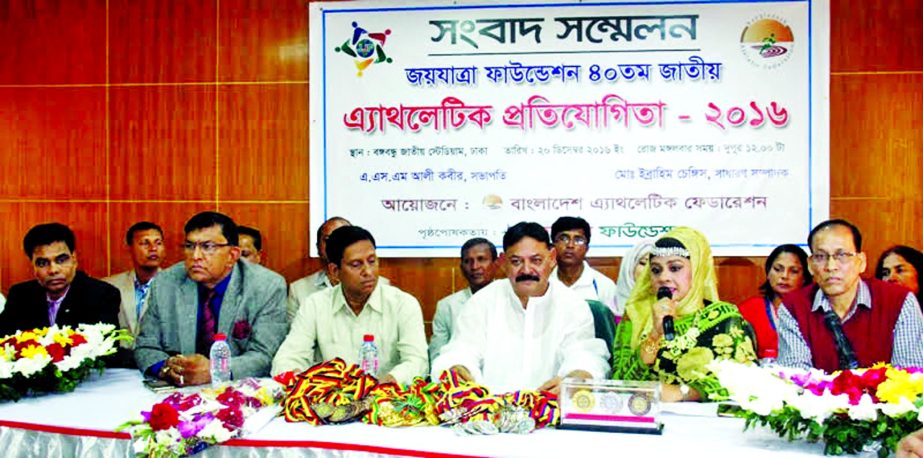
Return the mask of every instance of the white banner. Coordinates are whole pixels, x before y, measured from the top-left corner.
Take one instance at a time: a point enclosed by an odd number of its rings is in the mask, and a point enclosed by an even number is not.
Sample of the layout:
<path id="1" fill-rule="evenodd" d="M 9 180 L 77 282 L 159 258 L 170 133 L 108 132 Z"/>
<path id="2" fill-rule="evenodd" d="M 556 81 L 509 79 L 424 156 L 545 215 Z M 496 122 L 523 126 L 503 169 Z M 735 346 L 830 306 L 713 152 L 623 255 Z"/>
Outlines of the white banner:
<path id="1" fill-rule="evenodd" d="M 390 1 L 310 3 L 310 70 L 311 208 L 312 224 L 339 215 L 370 230 L 377 239 L 379 256 L 455 256 L 466 239 L 481 236 L 499 243 L 506 228 L 520 221 L 536 221 L 548 227 L 561 215 L 583 216 L 592 225 L 592 256 L 618 256 L 642 238 L 657 236 L 680 224 L 698 228 L 708 237 L 717 255 L 763 255 L 780 243 L 802 244 L 812 226 L 827 218 L 829 209 L 829 3 L 825 1 L 721 1 L 710 2 L 552 3 L 533 2 L 398 2 Z"/>

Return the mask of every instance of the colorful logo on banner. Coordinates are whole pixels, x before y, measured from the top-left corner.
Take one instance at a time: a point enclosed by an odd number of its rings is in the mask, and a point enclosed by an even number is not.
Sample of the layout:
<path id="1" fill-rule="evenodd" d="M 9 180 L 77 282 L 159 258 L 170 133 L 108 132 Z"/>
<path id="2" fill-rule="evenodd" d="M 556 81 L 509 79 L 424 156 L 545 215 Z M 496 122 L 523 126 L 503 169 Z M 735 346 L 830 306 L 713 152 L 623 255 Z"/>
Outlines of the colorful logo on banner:
<path id="1" fill-rule="evenodd" d="M 779 18 L 763 16 L 752 20 L 743 30 L 741 36 L 741 50 L 748 61 L 755 65 L 768 69 L 776 68 L 788 61 L 791 56 L 795 43 L 794 36 L 790 27 Z"/>
<path id="2" fill-rule="evenodd" d="M 391 29 L 387 29 L 383 32 L 370 32 L 359 26 L 357 22 L 352 22 L 353 29 L 351 38 L 343 42 L 343 44 L 333 49 L 337 52 L 341 52 L 353 58 L 353 61 L 358 71 L 357 76 L 362 77 L 365 70 L 373 64 L 388 63 L 392 63 L 392 59 L 385 53 L 384 48 L 387 36 L 391 33 Z"/>

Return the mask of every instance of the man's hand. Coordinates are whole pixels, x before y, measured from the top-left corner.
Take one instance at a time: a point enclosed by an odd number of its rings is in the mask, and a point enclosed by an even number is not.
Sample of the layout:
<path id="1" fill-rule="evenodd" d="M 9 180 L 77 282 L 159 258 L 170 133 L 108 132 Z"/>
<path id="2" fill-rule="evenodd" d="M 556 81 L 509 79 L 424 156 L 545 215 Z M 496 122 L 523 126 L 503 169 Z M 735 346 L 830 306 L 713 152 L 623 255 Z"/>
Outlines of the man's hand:
<path id="1" fill-rule="evenodd" d="M 469 370 L 465 366 L 459 365 L 455 365 L 450 368 L 450 371 L 455 371 L 460 381 L 465 382 L 474 382 L 474 379 Z"/>
<path id="2" fill-rule="evenodd" d="M 385 375 L 379 382 L 382 384 L 389 383 L 393 383 L 398 384 L 397 380 L 389 373 L 390 374 Z"/>
<path id="3" fill-rule="evenodd" d="M 167 369 L 163 370 L 166 374 L 166 379 L 178 386 L 190 386 L 207 384 L 211 382 L 210 365 L 209 359 L 202 355 L 198 354 L 191 355 L 179 355 L 168 358 L 166 363 Z"/>
<path id="4" fill-rule="evenodd" d="M 916 458 L 923 457 L 923 428 L 907 435 L 901 440 L 896 448 L 896 458 Z"/>
<path id="5" fill-rule="evenodd" d="M 563 378 L 559 376 L 556 376 L 546 382 L 538 388 L 538 391 L 547 391 L 558 396 L 560 393 L 560 386 Z M 584 380 L 591 379 L 593 378 L 589 372 L 582 370 L 575 370 L 565 375 L 565 378 L 572 378 Z"/>

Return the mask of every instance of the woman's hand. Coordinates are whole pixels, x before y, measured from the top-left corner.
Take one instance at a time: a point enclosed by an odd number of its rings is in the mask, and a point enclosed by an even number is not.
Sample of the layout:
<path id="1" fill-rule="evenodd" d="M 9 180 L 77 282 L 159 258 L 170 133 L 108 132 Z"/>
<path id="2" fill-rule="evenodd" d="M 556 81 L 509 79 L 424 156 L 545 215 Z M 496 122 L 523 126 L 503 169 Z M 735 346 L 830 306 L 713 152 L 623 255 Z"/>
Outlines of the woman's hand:
<path id="1" fill-rule="evenodd" d="M 663 322 L 664 317 L 669 316 L 673 316 L 675 320 L 677 304 L 672 298 L 663 298 L 656 302 L 652 306 L 652 311 L 653 327 L 651 336 L 657 338 L 664 335 Z"/>

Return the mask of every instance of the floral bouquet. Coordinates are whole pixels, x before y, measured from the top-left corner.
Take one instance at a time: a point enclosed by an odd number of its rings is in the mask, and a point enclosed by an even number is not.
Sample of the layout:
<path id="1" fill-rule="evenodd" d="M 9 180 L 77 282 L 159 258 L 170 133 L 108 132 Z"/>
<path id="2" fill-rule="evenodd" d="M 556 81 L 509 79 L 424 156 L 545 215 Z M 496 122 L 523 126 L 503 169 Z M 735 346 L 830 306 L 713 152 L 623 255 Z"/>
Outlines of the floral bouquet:
<path id="1" fill-rule="evenodd" d="M 222 443 L 232 438 L 256 431 L 263 427 L 279 413 L 279 402 L 284 396 L 283 386 L 270 379 L 256 379 L 250 378 L 239 381 L 220 389 L 205 389 L 200 392 L 186 394 L 175 392 L 153 406 L 150 411 L 141 411 L 141 418 L 129 421 L 119 427 L 117 431 L 130 429 L 133 443 L 133 450 L 137 456 L 164 457 L 177 457 L 195 454 L 211 445 Z"/>
<path id="2" fill-rule="evenodd" d="M 881 364 L 866 369 L 848 370 L 827 374 L 822 371 L 781 368 L 764 368 L 740 364 L 732 361 L 718 361 L 710 365 L 722 384 L 742 409 L 736 414 L 746 420 L 745 429 L 758 425 L 768 426 L 781 437 L 791 440 L 802 438 L 814 442 L 822 439 L 825 444 L 825 453 L 831 455 L 874 451 L 883 457 L 893 452 L 901 438 L 923 426 L 923 369 L 915 368 L 900 369 Z"/>
<path id="3" fill-rule="evenodd" d="M 102 374 L 104 363 L 101 357 L 115 353 L 119 341 L 132 339 L 126 330 L 117 330 L 111 324 L 81 324 L 76 328 L 54 326 L 22 331 L 0 339 L 0 401 L 9 400 L 19 401 L 24 395 L 47 392 L 70 392 L 94 370 Z"/>

